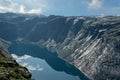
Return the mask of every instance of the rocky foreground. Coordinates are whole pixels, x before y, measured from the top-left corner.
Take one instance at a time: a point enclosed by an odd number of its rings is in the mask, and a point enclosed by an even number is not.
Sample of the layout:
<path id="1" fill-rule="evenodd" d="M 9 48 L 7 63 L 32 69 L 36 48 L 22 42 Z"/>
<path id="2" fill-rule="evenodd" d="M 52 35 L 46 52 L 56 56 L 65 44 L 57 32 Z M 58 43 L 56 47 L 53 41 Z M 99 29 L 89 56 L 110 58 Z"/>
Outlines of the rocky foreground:
<path id="1" fill-rule="evenodd" d="M 28 69 L 19 65 L 11 56 L 7 51 L 8 50 L 6 50 L 2 47 L 0 47 L 0 80 L 33 80 L 31 79 L 31 75 L 28 70 Z"/>

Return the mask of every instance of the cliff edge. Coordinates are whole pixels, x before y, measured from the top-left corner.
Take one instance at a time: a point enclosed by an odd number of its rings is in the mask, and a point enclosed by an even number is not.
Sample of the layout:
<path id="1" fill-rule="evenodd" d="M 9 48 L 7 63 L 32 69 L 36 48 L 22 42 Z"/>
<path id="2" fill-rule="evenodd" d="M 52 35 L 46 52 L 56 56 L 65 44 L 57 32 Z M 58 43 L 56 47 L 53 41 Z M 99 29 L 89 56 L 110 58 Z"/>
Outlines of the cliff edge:
<path id="1" fill-rule="evenodd" d="M 2 47 L 0 47 L 0 80 L 33 80 L 31 79 L 31 75 L 28 70 L 28 69 L 19 65 L 11 56 L 8 52 L 7 50 Z"/>

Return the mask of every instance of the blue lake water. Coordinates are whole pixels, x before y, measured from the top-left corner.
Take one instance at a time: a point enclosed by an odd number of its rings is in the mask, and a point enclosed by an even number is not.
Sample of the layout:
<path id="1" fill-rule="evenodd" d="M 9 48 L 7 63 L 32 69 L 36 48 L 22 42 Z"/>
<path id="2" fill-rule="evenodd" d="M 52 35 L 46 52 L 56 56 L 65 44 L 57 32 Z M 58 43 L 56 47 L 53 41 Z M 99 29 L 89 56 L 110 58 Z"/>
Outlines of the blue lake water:
<path id="1" fill-rule="evenodd" d="M 88 78 L 76 68 L 72 65 L 71 65 L 59 58 L 58 58 L 56 53 L 52 53 L 46 49 L 35 45 L 22 43 L 20 42 L 14 42 L 8 49 L 12 55 L 17 61 L 19 63 L 23 66 L 27 67 L 32 74 L 33 78 L 36 80 L 88 80 Z"/>

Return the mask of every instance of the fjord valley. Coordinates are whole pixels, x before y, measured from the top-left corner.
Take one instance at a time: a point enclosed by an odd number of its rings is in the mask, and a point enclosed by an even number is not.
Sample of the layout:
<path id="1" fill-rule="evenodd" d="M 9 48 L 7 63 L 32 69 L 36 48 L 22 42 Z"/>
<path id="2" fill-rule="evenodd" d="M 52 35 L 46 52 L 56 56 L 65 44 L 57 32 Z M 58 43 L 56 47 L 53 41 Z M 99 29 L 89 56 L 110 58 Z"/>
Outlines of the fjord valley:
<path id="1" fill-rule="evenodd" d="M 89 80 L 87 79 L 96 80 L 119 80 L 120 78 L 120 71 L 119 73 L 120 67 L 120 16 L 106 16 L 102 17 L 98 16 L 64 16 L 52 15 L 48 16 L 40 15 L 25 14 L 7 13 L 0 13 L 0 36 L 1 40 L 5 40 L 5 42 L 9 42 L 9 44 L 5 45 L 11 53 L 16 53 L 16 55 L 21 55 L 27 54 L 36 57 L 44 59 L 52 68 L 58 71 L 63 71 L 68 74 L 74 75 L 79 77 L 80 80 Z M 57 65 L 60 65 L 56 67 L 57 62 L 55 61 L 59 61 L 62 63 Z M 34 48 L 29 47 L 25 47 L 26 45 L 27 43 L 27 46 L 35 46 Z M 74 68 L 76 72 L 72 71 L 70 70 Z M 23 49 L 20 48 L 25 48 Z M 72 64 L 72 68 L 71 67 Z"/>

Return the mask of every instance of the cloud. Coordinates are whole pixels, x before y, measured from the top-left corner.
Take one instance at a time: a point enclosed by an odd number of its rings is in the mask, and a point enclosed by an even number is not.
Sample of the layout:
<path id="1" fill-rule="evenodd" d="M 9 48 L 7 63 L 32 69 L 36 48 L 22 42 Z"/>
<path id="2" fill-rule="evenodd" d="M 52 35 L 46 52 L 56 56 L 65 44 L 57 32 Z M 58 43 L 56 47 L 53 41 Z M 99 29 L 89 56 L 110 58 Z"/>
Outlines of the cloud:
<path id="1" fill-rule="evenodd" d="M 20 5 L 20 10 L 19 8 L 20 13 L 25 13 L 25 6 L 24 5 Z"/>
<path id="2" fill-rule="evenodd" d="M 36 71 L 37 70 L 36 67 L 29 65 L 24 67 L 27 67 L 29 71 Z"/>
<path id="3" fill-rule="evenodd" d="M 27 12 L 31 14 L 36 13 L 37 14 L 42 13 L 42 9 L 33 9 Z"/>
<path id="4" fill-rule="evenodd" d="M 37 65 L 32 65 L 29 63 L 25 63 L 27 62 L 23 63 L 19 63 L 23 66 L 28 68 L 27 69 L 31 72 L 32 71 L 42 71 L 45 70 L 41 67 L 40 66 L 40 65 L 35 66 Z"/>
<path id="5" fill-rule="evenodd" d="M 11 0 L 0 0 L 0 11 L 3 12 L 7 12 L 5 11 L 11 12 L 15 12 L 14 9 L 17 4 L 12 2 Z"/>
<path id="6" fill-rule="evenodd" d="M 21 62 L 22 60 L 26 60 L 32 57 L 28 55 L 20 56 L 18 56 L 14 54 L 12 54 L 12 56 L 17 62 Z"/>
<path id="7" fill-rule="evenodd" d="M 14 2 L 11 0 L 0 0 L 0 12 L 9 12 L 20 13 L 27 14 L 25 13 L 32 14 L 41 14 L 42 13 L 42 9 L 40 8 L 32 8 L 26 7 L 26 5 L 15 2 Z"/>
<path id="8" fill-rule="evenodd" d="M 88 8 L 95 9 L 99 9 L 102 5 L 103 4 L 103 0 L 93 0 L 88 4 Z"/>
<path id="9" fill-rule="evenodd" d="M 25 15 L 25 13 L 32 14 L 37 14 L 42 13 L 42 9 L 41 8 L 37 9 L 26 10 L 26 7 L 24 5 L 20 5 L 19 11 L 20 13 L 24 13 Z"/>
<path id="10" fill-rule="evenodd" d="M 32 65 L 31 62 L 25 60 L 32 59 L 32 57 L 28 55 L 20 56 L 18 56 L 14 54 L 12 54 L 12 57 L 21 65 L 25 67 L 27 67 L 27 68 L 30 72 L 33 71 L 43 71 L 45 69 L 41 67 L 39 66 L 41 65 Z"/>
<path id="11" fill-rule="evenodd" d="M 33 71 L 37 71 L 38 70 L 37 67 L 34 66 L 29 64 L 29 63 L 21 61 L 21 63 L 20 64 L 25 67 L 27 67 L 27 68 L 30 72 Z"/>

